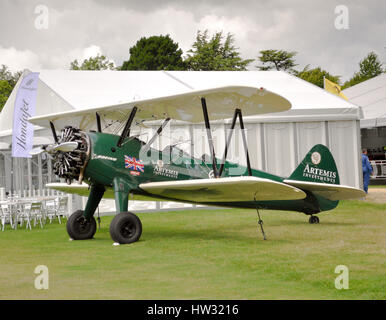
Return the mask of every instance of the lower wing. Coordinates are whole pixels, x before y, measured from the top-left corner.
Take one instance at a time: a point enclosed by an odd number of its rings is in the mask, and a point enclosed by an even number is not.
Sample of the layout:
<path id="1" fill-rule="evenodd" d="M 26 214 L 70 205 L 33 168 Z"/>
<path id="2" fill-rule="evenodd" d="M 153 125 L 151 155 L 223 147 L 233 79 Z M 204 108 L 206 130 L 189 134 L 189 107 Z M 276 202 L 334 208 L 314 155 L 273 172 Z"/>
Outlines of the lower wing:
<path id="1" fill-rule="evenodd" d="M 188 180 L 178 181 L 154 182 L 141 184 L 138 186 L 148 194 L 146 195 L 133 194 L 129 199 L 148 201 L 158 201 L 166 198 L 167 199 L 191 202 L 238 202 L 247 201 L 294 200 L 303 199 L 307 196 L 303 191 L 295 187 L 282 183 L 267 179 L 252 177 L 227 177 L 229 178 Z M 75 194 L 82 196 L 89 196 L 89 185 L 85 183 L 79 184 L 52 183 L 45 185 L 49 188 L 63 192 Z M 114 190 L 111 188 L 107 188 L 103 198 L 114 198 Z"/>
<path id="2" fill-rule="evenodd" d="M 230 177 L 214 179 L 202 179 L 177 181 L 155 182 L 140 184 L 140 188 L 150 194 L 176 200 L 201 203 L 214 202 L 238 202 L 247 201 L 294 200 L 303 199 L 307 196 L 303 191 L 295 187 L 282 183 L 267 179 L 245 176 L 239 177 Z"/>
<path id="3" fill-rule="evenodd" d="M 71 194 L 76 194 L 80 196 L 88 197 L 90 192 L 90 186 L 84 182 L 81 184 L 74 183 L 70 185 L 66 183 L 53 183 L 45 184 L 47 188 Z M 163 199 L 156 198 L 154 197 L 136 194 L 133 194 L 130 200 L 149 201 L 163 201 Z M 114 199 L 114 192 L 113 188 L 107 187 L 103 197 L 109 199 Z"/>

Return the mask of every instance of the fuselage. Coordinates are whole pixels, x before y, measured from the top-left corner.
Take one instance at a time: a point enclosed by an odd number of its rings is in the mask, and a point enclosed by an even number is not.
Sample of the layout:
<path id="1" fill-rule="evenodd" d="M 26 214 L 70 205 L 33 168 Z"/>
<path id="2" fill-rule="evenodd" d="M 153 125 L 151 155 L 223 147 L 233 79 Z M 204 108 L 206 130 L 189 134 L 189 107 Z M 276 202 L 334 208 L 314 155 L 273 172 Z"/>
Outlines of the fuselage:
<path id="1" fill-rule="evenodd" d="M 193 158 L 178 148 L 170 146 L 161 151 L 150 147 L 135 137 L 127 138 L 120 148 L 116 146 L 120 136 L 103 133 L 92 132 L 88 133 L 90 141 L 90 150 L 83 177 L 91 184 L 102 185 L 107 188 L 114 188 L 114 178 L 118 178 L 130 186 L 130 193 L 152 197 L 138 186 L 143 183 L 154 182 L 213 178 L 213 167 L 211 159 L 201 159 Z M 253 201 L 233 202 L 200 202 L 200 204 L 240 208 L 255 208 L 264 209 L 297 211 L 310 214 L 335 208 L 338 203 L 325 200 L 307 192 L 307 198 L 300 200 Z M 226 161 L 222 177 L 243 176 L 248 176 L 247 167 Z M 252 176 L 273 180 L 279 182 L 283 182 L 284 178 L 252 168 Z M 177 199 L 157 197 L 164 200 L 181 201 Z M 280 199 L 280 193 L 277 198 Z"/>

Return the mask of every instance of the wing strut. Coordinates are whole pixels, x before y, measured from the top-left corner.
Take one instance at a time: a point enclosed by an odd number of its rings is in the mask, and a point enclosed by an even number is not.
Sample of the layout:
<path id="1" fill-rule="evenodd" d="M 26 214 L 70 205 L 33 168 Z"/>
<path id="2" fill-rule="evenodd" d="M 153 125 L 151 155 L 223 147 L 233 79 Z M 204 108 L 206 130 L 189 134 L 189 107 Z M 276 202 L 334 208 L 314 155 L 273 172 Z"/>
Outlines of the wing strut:
<path id="1" fill-rule="evenodd" d="M 212 135 L 211 132 L 209 118 L 206 104 L 206 100 L 205 98 L 201 98 L 202 107 L 207 134 L 212 160 L 213 169 L 214 177 L 218 179 L 219 176 L 217 168 L 217 162 L 215 156 L 215 152 L 214 148 Z"/>
<path id="2" fill-rule="evenodd" d="M 55 127 L 53 123 L 53 122 L 50 121 L 50 125 L 51 129 L 54 139 L 55 143 L 59 144 L 58 143 L 58 138 L 56 132 Z"/>
<path id="3" fill-rule="evenodd" d="M 100 132 L 102 132 L 101 122 L 101 118 L 99 114 L 98 113 L 97 111 L 96 114 L 96 119 L 98 132 L 102 133 Z"/>
<path id="4" fill-rule="evenodd" d="M 240 126 L 242 134 L 244 149 L 246 154 L 246 158 L 248 171 L 249 176 L 252 176 L 252 172 L 250 162 L 248 149 L 247 142 L 246 138 L 244 125 L 243 120 L 241 109 L 235 109 L 238 110 L 238 111 Z"/>
<path id="5" fill-rule="evenodd" d="M 219 177 L 221 177 L 224 168 L 227 155 L 229 147 L 233 133 L 234 128 L 235 128 L 237 117 L 239 118 L 241 133 L 242 131 L 242 136 L 244 149 L 246 154 L 246 158 L 248 171 L 249 176 L 252 176 L 252 172 L 250 162 L 247 143 L 244 127 L 243 119 L 241 110 L 236 108 L 232 119 L 231 129 L 230 131 L 227 139 L 223 157 L 222 160 L 219 172 Z"/>
<path id="6" fill-rule="evenodd" d="M 130 134 L 130 128 L 133 120 L 137 111 L 137 107 L 133 107 L 129 117 L 120 137 L 117 144 L 118 147 L 122 147 L 121 146 L 127 136 L 128 137 Z"/>

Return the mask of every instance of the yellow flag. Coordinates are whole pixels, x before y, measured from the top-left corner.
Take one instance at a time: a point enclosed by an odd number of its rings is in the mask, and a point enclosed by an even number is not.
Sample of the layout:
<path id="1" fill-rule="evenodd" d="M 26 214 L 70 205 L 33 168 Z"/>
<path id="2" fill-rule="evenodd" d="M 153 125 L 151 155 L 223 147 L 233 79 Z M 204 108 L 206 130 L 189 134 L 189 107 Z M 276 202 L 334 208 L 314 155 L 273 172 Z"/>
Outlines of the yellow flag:
<path id="1" fill-rule="evenodd" d="M 341 91 L 341 87 L 337 84 L 331 81 L 326 78 L 324 78 L 324 89 L 331 93 L 341 97 L 342 98 L 346 100 L 348 100 L 348 99 Z"/>

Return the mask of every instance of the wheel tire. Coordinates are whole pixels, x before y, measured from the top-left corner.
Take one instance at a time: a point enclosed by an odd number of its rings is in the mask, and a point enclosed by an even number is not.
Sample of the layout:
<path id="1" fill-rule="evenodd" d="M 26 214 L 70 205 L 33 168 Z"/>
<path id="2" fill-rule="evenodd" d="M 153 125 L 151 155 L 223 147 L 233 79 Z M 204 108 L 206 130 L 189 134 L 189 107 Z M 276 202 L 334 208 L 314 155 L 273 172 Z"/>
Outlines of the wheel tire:
<path id="1" fill-rule="evenodd" d="M 94 217 L 91 217 L 88 221 L 83 215 L 84 211 L 80 210 L 77 210 L 68 218 L 66 226 L 69 236 L 74 240 L 81 240 L 92 239 L 96 232 L 96 222 Z"/>
<path id="2" fill-rule="evenodd" d="M 142 232 L 142 224 L 139 218 L 134 214 L 130 212 L 121 212 L 115 216 L 111 222 L 110 227 L 110 234 L 112 239 L 116 242 L 120 244 L 129 244 L 138 241 L 141 236 Z"/>
<path id="3" fill-rule="evenodd" d="M 311 216 L 309 219 L 309 223 L 312 224 L 318 224 L 319 222 L 319 218 L 316 216 Z"/>

